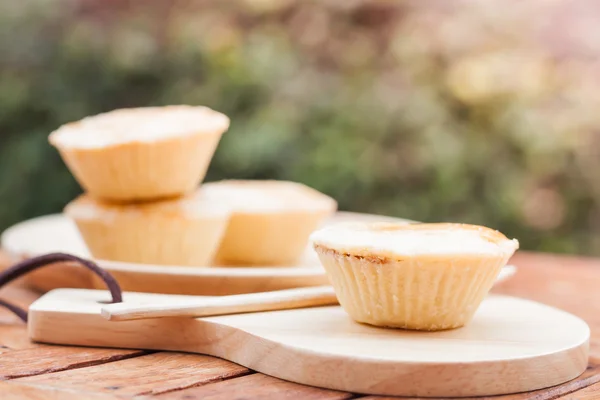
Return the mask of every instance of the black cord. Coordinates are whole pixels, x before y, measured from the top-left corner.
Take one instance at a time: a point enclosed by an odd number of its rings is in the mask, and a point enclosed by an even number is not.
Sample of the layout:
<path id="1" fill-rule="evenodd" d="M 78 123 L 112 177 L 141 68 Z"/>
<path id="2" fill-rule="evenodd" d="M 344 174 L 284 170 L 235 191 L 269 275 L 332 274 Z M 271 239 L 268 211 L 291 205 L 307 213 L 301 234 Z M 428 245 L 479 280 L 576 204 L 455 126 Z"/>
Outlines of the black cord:
<path id="1" fill-rule="evenodd" d="M 105 283 L 112 296 L 112 303 L 117 303 L 122 302 L 122 291 L 116 279 L 106 271 L 101 268 L 94 262 L 72 255 L 64 253 L 52 253 L 31 258 L 18 263 L 5 270 L 0 273 L 0 288 L 12 281 L 22 276 L 39 268 L 51 265 L 60 262 L 76 262 L 87 268 L 100 277 Z M 21 308 L 10 303 L 0 299 L 0 305 L 10 310 L 26 323 L 27 321 L 27 312 Z"/>

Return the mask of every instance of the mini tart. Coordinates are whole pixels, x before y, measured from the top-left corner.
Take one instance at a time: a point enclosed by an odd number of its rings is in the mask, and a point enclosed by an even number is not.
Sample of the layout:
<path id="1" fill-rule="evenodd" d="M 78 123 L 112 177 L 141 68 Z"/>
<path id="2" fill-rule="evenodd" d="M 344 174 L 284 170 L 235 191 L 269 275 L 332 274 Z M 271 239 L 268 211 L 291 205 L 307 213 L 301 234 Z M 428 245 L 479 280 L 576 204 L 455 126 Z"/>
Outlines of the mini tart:
<path id="1" fill-rule="evenodd" d="M 74 220 L 87 246 L 94 258 L 116 261 L 161 265 L 190 266 L 208 266 L 226 229 L 230 213 L 227 208 L 213 201 L 200 190 L 190 195 L 174 200 L 124 205 L 103 202 L 95 199 L 88 195 L 83 195 L 67 205 L 64 212 Z"/>
<path id="2" fill-rule="evenodd" d="M 507 238 L 499 232 L 484 227 L 459 224 L 406 224 L 388 223 L 350 224 L 336 225 L 319 230 L 311 236 L 314 247 L 327 273 L 342 307 L 356 321 L 377 326 L 433 331 L 461 327 L 470 321 L 482 301 L 493 285 L 501 269 L 518 248 L 518 242 Z"/>
<path id="3" fill-rule="evenodd" d="M 229 128 L 229 119 L 224 115 L 205 107 L 178 106 L 121 109 L 85 118 L 77 122 L 66 124 L 50 134 L 49 142 L 57 148 L 64 161 L 80 185 L 94 197 L 115 202 L 125 202 L 173 197 L 192 192 L 203 179 L 214 152 L 222 135 Z"/>
<path id="4" fill-rule="evenodd" d="M 221 198 L 223 202 L 232 208 L 233 213 L 223 240 L 218 251 L 215 263 L 221 265 L 287 266 L 295 264 L 306 249 L 309 236 L 328 217 L 336 211 L 337 203 L 332 198 L 302 184 L 284 181 L 255 181 L 227 180 L 218 182 L 204 184 L 203 188 L 214 197 Z"/>

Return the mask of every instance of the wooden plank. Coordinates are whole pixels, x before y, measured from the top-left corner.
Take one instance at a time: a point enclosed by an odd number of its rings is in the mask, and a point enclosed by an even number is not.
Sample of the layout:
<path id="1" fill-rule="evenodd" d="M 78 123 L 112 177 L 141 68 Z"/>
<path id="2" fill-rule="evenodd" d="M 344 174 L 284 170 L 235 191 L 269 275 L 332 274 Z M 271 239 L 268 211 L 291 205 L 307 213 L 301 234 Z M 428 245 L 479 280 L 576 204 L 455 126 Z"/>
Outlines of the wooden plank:
<path id="1" fill-rule="evenodd" d="M 558 399 L 565 400 L 596 400 L 600 399 L 600 383 L 597 383 L 586 388 L 573 393 L 570 393 L 561 397 L 558 397 Z"/>
<path id="2" fill-rule="evenodd" d="M 108 394 L 73 391 L 65 390 L 58 388 L 51 388 L 37 387 L 19 384 L 14 381 L 10 381 L 6 382 L 0 382 L 0 391 L 2 400 L 21 400 L 25 399 L 30 400 L 79 400 L 83 399 L 94 400 L 119 400 L 124 398 Z"/>
<path id="3" fill-rule="evenodd" d="M 27 333 L 27 328 L 25 324 L 21 322 L 16 322 L 13 324 L 5 324 L 0 321 L 0 353 L 2 349 L 9 350 L 16 350 L 41 346 L 41 345 L 31 341 L 30 340 Z"/>
<path id="4" fill-rule="evenodd" d="M 16 287 L 22 288 L 31 293 L 35 293 L 27 284 L 27 276 L 23 276 L 13 281 L 6 287 L 0 289 L 0 296 L 6 300 L 11 300 L 11 295 L 7 296 L 4 292 L 5 290 L 9 290 Z M 18 258 L 11 257 L 5 252 L 0 249 L 0 272 L 11 266 L 20 260 L 20 257 Z M 30 301 L 27 305 L 28 305 L 32 302 Z M 39 294 L 36 295 L 39 296 Z"/>
<path id="5" fill-rule="evenodd" d="M 261 374 L 258 373 L 220 382 L 168 393 L 154 397 L 158 400 L 193 400 L 197 399 L 208 400 L 216 400 L 220 399 L 227 400 L 258 399 L 264 400 L 305 399 L 318 399 L 327 400 L 348 399 L 354 396 L 350 393 L 340 392 L 296 384 Z"/>
<path id="6" fill-rule="evenodd" d="M 82 348 L 74 347 L 43 345 L 37 347 L 20 350 L 16 350 L 10 351 L 0 354 L 0 380 L 4 380 L 37 375 L 100 364 L 108 363 L 127 358 L 134 357 L 147 353 L 137 350 L 125 350 Z"/>
<path id="7" fill-rule="evenodd" d="M 162 352 L 143 356 L 75 370 L 69 370 L 61 372 L 20 379 L 15 382 L 41 388 L 58 388 L 71 391 L 99 393 L 126 396 L 154 395 L 183 389 L 250 373 L 248 369 L 221 359 L 207 356 L 178 353 L 168 353 Z"/>
<path id="8" fill-rule="evenodd" d="M 1 298 L 13 304 L 23 308 L 28 308 L 30 304 L 34 302 L 40 295 L 37 293 L 27 288 L 15 284 L 11 284 L 8 286 L 0 289 L 0 298 Z M 0 308 L 0 322 L 19 320 L 14 315 L 4 308 Z"/>
<path id="9" fill-rule="evenodd" d="M 600 398 L 600 368 L 600 360 L 592 358 L 586 371 L 579 377 L 564 384 L 545 389 L 523 393 L 510 395 L 470 398 L 465 398 L 464 400 L 474 399 L 481 400 L 553 400 L 559 398 L 583 400 L 584 399 L 596 399 Z M 360 400 L 396 400 L 399 398 L 391 397 L 366 396 Z M 579 394 L 587 390 L 591 393 L 595 393 L 597 397 L 580 397 Z M 421 398 L 417 400 L 446 400 L 441 398 L 429 398 L 425 399 Z M 411 399 L 416 400 L 416 398 Z"/>
<path id="10" fill-rule="evenodd" d="M 8 310 L 0 307 L 0 353 L 4 353 L 9 349 L 23 349 L 37 346 L 38 345 L 30 341 L 28 337 L 26 324 Z M 0 298 L 10 301 L 10 302 L 23 308 L 28 308 L 31 303 L 37 299 L 38 294 L 26 288 L 11 284 L 11 285 L 0 290 Z"/>

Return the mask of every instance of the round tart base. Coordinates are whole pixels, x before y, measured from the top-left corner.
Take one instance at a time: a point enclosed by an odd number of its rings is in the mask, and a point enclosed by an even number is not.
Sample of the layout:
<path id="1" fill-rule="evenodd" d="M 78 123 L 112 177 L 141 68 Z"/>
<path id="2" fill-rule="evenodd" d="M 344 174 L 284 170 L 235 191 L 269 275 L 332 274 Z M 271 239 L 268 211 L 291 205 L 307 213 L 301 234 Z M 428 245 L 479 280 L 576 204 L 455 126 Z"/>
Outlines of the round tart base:
<path id="1" fill-rule="evenodd" d="M 376 326 L 431 331 L 451 329 L 463 326 L 470 321 L 481 302 L 493 285 L 501 269 L 506 263 L 505 257 L 488 257 L 480 259 L 469 257 L 458 257 L 451 259 L 424 258 L 408 259 L 404 261 L 351 256 L 318 246 L 316 250 L 334 288 L 341 304 L 348 314 L 356 321 Z"/>
<path id="2" fill-rule="evenodd" d="M 447 224 L 349 223 L 324 228 L 311 235 L 314 247 L 327 273 L 342 306 L 354 320 L 378 326 L 431 331 L 443 330 L 461 327 L 469 322 L 485 296 L 490 290 L 500 271 L 518 247 L 518 241 L 508 239 L 499 232 L 484 227 L 461 224 Z"/>

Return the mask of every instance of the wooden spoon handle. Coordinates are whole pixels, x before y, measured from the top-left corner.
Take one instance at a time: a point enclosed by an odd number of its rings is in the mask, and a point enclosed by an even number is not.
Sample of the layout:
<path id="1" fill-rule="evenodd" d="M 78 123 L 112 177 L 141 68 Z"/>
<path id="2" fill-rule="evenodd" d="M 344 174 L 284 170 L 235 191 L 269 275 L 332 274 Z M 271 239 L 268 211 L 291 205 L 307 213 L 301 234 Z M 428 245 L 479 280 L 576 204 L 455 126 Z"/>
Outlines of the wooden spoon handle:
<path id="1" fill-rule="evenodd" d="M 318 286 L 316 287 L 307 287 L 267 292 L 202 298 L 186 300 L 181 300 L 177 302 L 171 301 L 167 304 L 129 304 L 125 302 L 106 305 L 102 307 L 101 313 L 104 318 L 113 321 L 121 321 L 154 318 L 171 317 L 202 317 L 231 314 L 289 309 L 339 304 L 332 286 Z"/>

